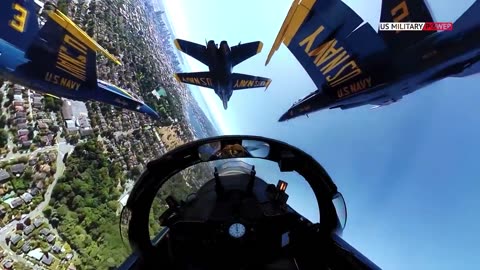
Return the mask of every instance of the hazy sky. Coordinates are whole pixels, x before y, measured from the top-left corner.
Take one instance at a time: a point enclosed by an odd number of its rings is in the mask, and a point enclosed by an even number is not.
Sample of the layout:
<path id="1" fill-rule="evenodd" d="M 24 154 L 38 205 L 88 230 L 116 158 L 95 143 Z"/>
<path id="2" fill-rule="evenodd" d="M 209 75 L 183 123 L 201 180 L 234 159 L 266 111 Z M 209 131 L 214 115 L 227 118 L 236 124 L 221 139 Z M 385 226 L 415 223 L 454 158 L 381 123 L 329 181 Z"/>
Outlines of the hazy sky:
<path id="1" fill-rule="evenodd" d="M 368 106 L 349 110 L 326 110 L 311 114 L 310 118 L 302 117 L 278 124 L 277 119 L 297 100 L 315 90 L 314 84 L 300 65 L 284 45 L 276 52 L 268 67 L 263 66 L 269 50 L 291 4 L 291 0 L 247 0 L 237 1 L 215 0 L 164 0 L 177 37 L 203 44 L 205 40 L 228 41 L 230 45 L 260 40 L 264 42 L 263 52 L 233 68 L 236 72 L 273 78 L 272 83 L 266 93 L 260 88 L 235 92 L 230 100 L 228 111 L 223 110 L 220 99 L 209 89 L 191 88 L 202 93 L 220 128 L 227 134 L 246 134 L 267 136 L 285 141 L 301 148 L 316 158 L 331 175 L 346 199 L 348 211 L 348 219 L 343 238 L 384 269 L 478 269 L 480 214 L 480 200 L 478 196 L 480 188 L 479 155 L 480 119 L 479 93 L 480 76 L 446 79 L 405 97 L 399 103 L 371 111 Z M 475 0 L 436 0 L 429 3 L 436 21 L 455 21 Z M 376 28 L 379 17 L 381 0 L 360 1 L 344 1 Z M 206 71 L 207 67 L 187 56 L 191 71 Z M 300 212 L 309 212 L 310 206 L 304 204 Z"/>

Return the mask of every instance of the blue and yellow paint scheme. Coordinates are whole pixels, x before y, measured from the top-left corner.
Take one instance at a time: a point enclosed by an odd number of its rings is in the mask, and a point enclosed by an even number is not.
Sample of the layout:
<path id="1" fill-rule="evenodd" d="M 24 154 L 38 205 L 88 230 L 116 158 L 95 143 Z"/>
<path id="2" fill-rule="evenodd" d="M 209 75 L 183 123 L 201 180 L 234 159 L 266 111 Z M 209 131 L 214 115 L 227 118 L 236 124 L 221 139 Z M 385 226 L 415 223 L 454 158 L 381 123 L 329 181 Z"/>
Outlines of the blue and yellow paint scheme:
<path id="1" fill-rule="evenodd" d="M 175 39 L 174 43 L 177 49 L 191 56 L 209 67 L 209 72 L 177 73 L 173 76 L 180 82 L 213 89 L 222 101 L 224 109 L 227 109 L 229 100 L 235 90 L 263 87 L 267 89 L 271 82 L 271 79 L 267 78 L 236 73 L 232 73 L 232 68 L 249 58 L 261 52 L 264 43 L 259 41 L 242 44 L 230 47 L 226 41 L 222 41 L 218 47 L 212 39 L 205 46 L 184 40 L 179 39 Z"/>
<path id="2" fill-rule="evenodd" d="M 370 104 L 378 106 L 382 106 L 394 103 L 403 97 L 435 81 L 448 77 L 462 77 L 480 72 L 480 0 L 476 1 L 453 25 L 453 31 L 429 32 L 376 31 L 349 7 L 340 0 L 294 0 L 269 53 L 266 62 L 267 66 L 277 48 L 283 43 L 301 64 L 315 84 L 318 89 L 294 104 L 278 121 L 283 121 L 320 110 L 338 108 L 347 109 Z M 380 22 L 432 22 L 433 20 L 425 0 L 382 0 Z"/>
<path id="3" fill-rule="evenodd" d="M 98 44 L 66 16 L 51 5 L 42 7 L 32 0 L 14 1 L 0 1 L 0 76 L 15 83 L 22 85 L 49 95 L 83 101 L 93 100 L 146 114 L 155 119 L 159 119 L 158 113 L 127 91 L 119 87 L 97 79 L 96 62 L 96 54 L 100 53 L 121 66 L 121 62 Z M 42 25 L 39 19 L 41 16 L 47 21 Z"/>

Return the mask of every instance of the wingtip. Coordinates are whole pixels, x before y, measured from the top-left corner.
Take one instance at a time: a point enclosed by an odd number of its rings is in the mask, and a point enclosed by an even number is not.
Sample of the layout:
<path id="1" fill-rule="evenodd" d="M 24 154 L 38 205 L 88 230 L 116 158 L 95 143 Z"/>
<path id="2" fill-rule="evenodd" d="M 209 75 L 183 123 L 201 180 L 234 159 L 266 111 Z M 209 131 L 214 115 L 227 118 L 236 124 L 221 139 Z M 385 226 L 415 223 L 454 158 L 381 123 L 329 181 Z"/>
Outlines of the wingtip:
<path id="1" fill-rule="evenodd" d="M 174 39 L 174 44 L 177 49 L 177 50 L 182 51 L 181 47 L 179 43 L 179 39 Z"/>
<path id="2" fill-rule="evenodd" d="M 263 42 L 259 41 L 259 44 L 257 50 L 257 54 L 261 52 L 263 48 Z"/>
<path id="3" fill-rule="evenodd" d="M 272 81 L 273 80 L 269 79 L 268 80 L 265 86 L 265 90 L 263 91 L 266 91 L 270 85 Z"/>

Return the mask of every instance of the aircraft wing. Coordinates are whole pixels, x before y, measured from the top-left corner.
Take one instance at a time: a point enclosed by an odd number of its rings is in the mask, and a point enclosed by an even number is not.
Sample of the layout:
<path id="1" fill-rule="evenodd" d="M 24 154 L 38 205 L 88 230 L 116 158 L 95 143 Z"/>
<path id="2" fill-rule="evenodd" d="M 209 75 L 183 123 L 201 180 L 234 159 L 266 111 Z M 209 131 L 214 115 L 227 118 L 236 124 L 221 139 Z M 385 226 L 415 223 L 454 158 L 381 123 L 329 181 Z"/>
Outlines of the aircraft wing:
<path id="1" fill-rule="evenodd" d="M 248 89 L 252 88 L 265 87 L 265 91 L 271 83 L 271 79 L 262 77 L 243 74 L 237 73 L 233 73 L 231 76 L 231 80 L 233 84 L 232 89 L 235 90 Z"/>
<path id="2" fill-rule="evenodd" d="M 178 50 L 189 55 L 194 58 L 206 65 L 209 66 L 209 63 L 208 58 L 206 52 L 206 47 L 203 45 L 180 39 L 175 39 L 174 42 L 175 45 Z"/>
<path id="3" fill-rule="evenodd" d="M 336 91 L 329 91 L 329 89 L 337 88 L 343 85 L 351 85 L 369 79 L 373 85 L 382 80 L 373 72 L 372 68 L 389 59 L 381 56 L 389 53 L 383 40 L 370 25 L 362 20 L 356 13 L 340 0 L 295 0 L 292 5 L 269 54 L 266 63 L 268 64 L 273 54 L 283 42 L 304 68 L 320 90 L 329 92 L 333 95 L 337 95 Z M 367 89 L 368 85 L 362 83 L 360 88 L 355 87 L 354 93 Z"/>
<path id="4" fill-rule="evenodd" d="M 93 100 L 103 102 L 111 105 L 146 114 L 154 119 L 159 119 L 160 117 L 158 113 L 153 109 L 147 105 L 141 100 L 136 97 L 127 91 L 119 87 L 104 81 L 98 80 L 98 86 L 95 92 L 91 92 L 92 97 L 88 97 Z"/>
<path id="5" fill-rule="evenodd" d="M 261 52 L 261 51 L 263 47 L 263 43 L 259 41 L 255 41 L 257 42 L 252 42 L 234 46 L 231 47 L 231 52 L 232 66 L 235 66 L 244 61 Z"/>
<path id="6" fill-rule="evenodd" d="M 383 22 L 432 22 L 434 21 L 428 7 L 426 2 L 423 0 L 405 0 L 401 1 L 395 0 L 383 0 L 380 21 Z M 436 31 L 379 31 L 379 35 L 383 38 L 390 48 L 395 51 L 404 49 L 411 46 L 427 37 Z"/>

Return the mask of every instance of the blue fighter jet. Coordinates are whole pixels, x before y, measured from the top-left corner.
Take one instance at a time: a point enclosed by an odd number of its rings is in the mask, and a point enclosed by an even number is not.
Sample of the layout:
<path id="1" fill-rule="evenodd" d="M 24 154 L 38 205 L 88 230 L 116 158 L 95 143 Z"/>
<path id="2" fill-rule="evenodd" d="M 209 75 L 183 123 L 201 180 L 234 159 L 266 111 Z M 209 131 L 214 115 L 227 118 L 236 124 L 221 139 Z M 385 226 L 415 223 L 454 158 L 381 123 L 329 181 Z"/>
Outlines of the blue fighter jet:
<path id="1" fill-rule="evenodd" d="M 117 64 L 121 65 L 120 61 L 106 51 L 52 4 L 48 3 L 44 5 L 40 2 L 29 0 L 9 0 L 0 2 L 0 77 L 13 82 L 50 95 L 83 101 L 93 100 L 146 114 L 155 119 L 159 119 L 158 113 L 148 106 L 140 99 L 127 91 L 111 84 L 97 79 L 96 62 L 96 52 L 101 53 Z"/>
<path id="2" fill-rule="evenodd" d="M 450 31 L 377 31 L 368 23 L 363 22 L 362 18 L 340 0 L 295 0 L 291 7 L 269 54 L 266 64 L 283 42 L 308 73 L 318 89 L 293 105 L 278 121 L 283 121 L 323 109 L 332 109 L 336 108 L 347 109 L 370 104 L 376 107 L 388 105 L 396 102 L 404 96 L 446 77 L 464 77 L 480 72 L 480 0 L 476 1 L 453 25 Z M 380 22 L 408 22 L 432 25 L 433 19 L 426 3 L 422 0 L 383 0 Z"/>
<path id="3" fill-rule="evenodd" d="M 235 90 L 263 87 L 267 88 L 271 82 L 271 79 L 232 72 L 233 67 L 239 64 L 249 58 L 261 52 L 263 45 L 261 41 L 252 42 L 230 47 L 226 41 L 222 41 L 218 47 L 212 39 L 206 45 L 206 46 L 175 38 L 174 42 L 177 49 L 191 56 L 209 67 L 209 72 L 176 73 L 175 78 L 180 82 L 213 89 L 223 102 L 224 109 L 227 109 L 227 104 L 232 95 Z"/>

